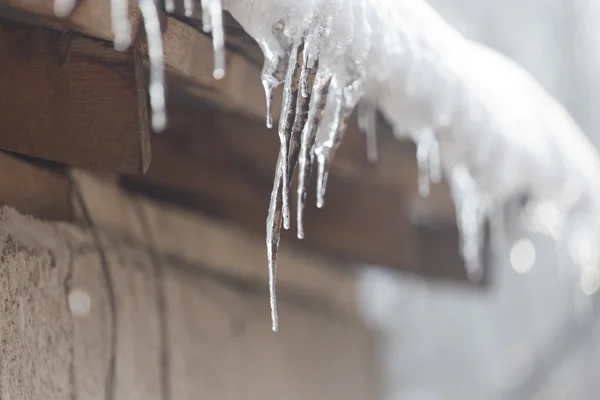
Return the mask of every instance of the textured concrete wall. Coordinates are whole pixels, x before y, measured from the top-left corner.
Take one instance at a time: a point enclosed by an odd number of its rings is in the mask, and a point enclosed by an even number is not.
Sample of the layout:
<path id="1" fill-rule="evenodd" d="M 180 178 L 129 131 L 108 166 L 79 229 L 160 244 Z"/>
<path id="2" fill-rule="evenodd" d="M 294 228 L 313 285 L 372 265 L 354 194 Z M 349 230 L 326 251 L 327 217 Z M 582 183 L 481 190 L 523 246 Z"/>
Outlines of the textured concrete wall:
<path id="1" fill-rule="evenodd" d="M 291 273 L 306 276 L 305 283 L 285 272 L 280 291 L 281 332 L 271 333 L 266 282 L 259 276 L 265 265 L 256 265 L 257 242 L 202 219 L 163 210 L 149 203 L 124 199 L 117 191 L 102 191 L 93 179 L 80 184 L 91 226 L 40 222 L 3 207 L 0 212 L 0 400 L 109 399 L 121 400 L 184 399 L 375 399 L 378 388 L 373 337 L 364 328 L 344 299 L 352 299 L 353 276 L 314 269 L 308 261 L 304 270 Z M 131 229 L 115 229 L 120 224 Z"/>

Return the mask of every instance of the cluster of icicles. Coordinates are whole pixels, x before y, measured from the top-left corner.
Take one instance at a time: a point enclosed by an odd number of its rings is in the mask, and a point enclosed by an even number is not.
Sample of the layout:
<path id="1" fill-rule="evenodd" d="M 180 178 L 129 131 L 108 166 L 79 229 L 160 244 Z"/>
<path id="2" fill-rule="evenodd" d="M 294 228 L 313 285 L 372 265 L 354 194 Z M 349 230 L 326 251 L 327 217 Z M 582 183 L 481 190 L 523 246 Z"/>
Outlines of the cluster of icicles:
<path id="1" fill-rule="evenodd" d="M 600 163 L 593 147 L 568 114 L 531 78 L 518 66 L 499 54 L 464 38 L 440 18 L 424 0 L 202 0 L 204 31 L 212 31 L 215 54 L 215 79 L 224 76 L 222 8 L 228 10 L 260 46 L 265 57 L 262 78 L 267 100 L 267 126 L 273 126 L 270 112 L 274 89 L 283 83 L 283 102 L 278 131 L 281 144 L 267 220 L 267 241 L 273 330 L 278 327 L 275 297 L 275 267 L 281 226 L 290 228 L 289 191 L 295 169 L 298 174 L 297 235 L 303 237 L 302 217 L 309 178 L 315 162 L 317 177 L 317 206 L 323 207 L 329 166 L 344 133 L 345 126 L 354 109 L 358 107 L 359 123 L 367 132 L 370 159 L 377 159 L 373 147 L 376 112 L 380 111 L 392 126 L 397 137 L 410 137 L 417 145 L 420 194 L 427 196 L 430 182 L 438 182 L 445 176 L 450 186 L 456 206 L 462 253 L 470 275 L 474 280 L 481 275 L 483 228 L 486 221 L 490 221 L 493 239 L 506 237 L 504 205 L 516 196 L 527 195 L 528 202 L 518 210 L 519 221 L 532 230 L 547 234 L 567 250 L 571 262 L 580 269 L 582 290 L 587 294 L 595 292 L 600 284 L 599 256 L 600 246 Z M 139 0 L 146 30 L 151 66 L 150 92 L 154 129 L 159 130 L 165 126 L 162 50 L 157 8 L 153 0 Z M 112 0 L 115 47 L 124 50 L 130 43 L 127 0 Z M 194 6 L 192 0 L 183 0 L 185 14 L 192 15 Z M 166 11 L 174 10 L 174 0 L 165 0 Z M 70 0 L 55 0 L 58 5 Z"/>

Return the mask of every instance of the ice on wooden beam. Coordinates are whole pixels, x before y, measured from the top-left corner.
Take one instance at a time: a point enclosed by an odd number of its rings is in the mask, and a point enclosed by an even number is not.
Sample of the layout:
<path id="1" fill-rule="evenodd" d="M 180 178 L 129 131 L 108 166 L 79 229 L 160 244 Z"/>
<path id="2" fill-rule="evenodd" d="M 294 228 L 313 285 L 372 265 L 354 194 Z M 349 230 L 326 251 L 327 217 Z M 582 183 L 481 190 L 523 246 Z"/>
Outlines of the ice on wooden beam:
<path id="1" fill-rule="evenodd" d="M 567 222 L 561 232 L 562 238 L 577 237 L 577 243 L 597 242 L 600 231 L 600 198 L 594 182 L 600 181 L 600 165 L 597 154 L 578 127 L 557 103 L 519 67 L 499 54 L 463 38 L 440 18 L 425 1 L 363 0 L 306 0 L 301 2 L 289 0 L 224 0 L 224 6 L 258 42 L 268 61 L 265 68 L 273 71 L 285 53 L 285 44 L 305 40 L 303 60 L 308 58 L 319 62 L 319 70 L 328 73 L 332 83 L 327 100 L 323 102 L 317 77 L 306 124 L 302 133 L 299 158 L 298 219 L 298 236 L 303 237 L 301 218 L 311 161 L 315 158 L 319 164 L 318 204 L 322 205 L 328 165 L 341 134 L 343 122 L 364 93 L 364 104 L 375 104 L 395 130 L 416 141 L 421 172 L 419 183 L 421 193 L 426 196 L 430 182 L 439 182 L 443 171 L 451 186 L 457 206 L 457 220 L 462 236 L 462 252 L 471 277 L 477 279 L 481 278 L 483 231 L 484 222 L 495 217 L 499 206 L 515 196 L 528 194 L 532 202 L 553 202 L 566 180 L 575 179 L 583 188 L 571 205 L 554 205 Z M 596 291 L 598 284 L 592 277 L 599 275 L 599 255 L 580 244 L 571 250 L 571 261 L 580 268 L 585 292 Z M 370 158 L 374 159 L 373 108 L 361 111 L 359 121 L 369 134 Z M 344 104 L 341 94 L 356 81 L 363 83 L 364 89 L 356 93 L 357 101 Z M 282 79 L 266 79 L 262 76 L 269 104 L 273 89 Z M 300 79 L 300 95 L 309 95 L 308 86 Z M 313 142 L 315 128 L 323 140 Z M 580 222 L 575 222 L 577 213 L 587 216 Z M 324 106 L 326 118 L 318 118 Z M 492 229 L 501 229 L 499 223 L 492 223 Z"/>
<path id="2" fill-rule="evenodd" d="M 421 193 L 426 195 L 429 183 L 440 181 L 442 170 L 451 187 L 457 209 L 457 221 L 462 237 L 462 253 L 471 276 L 477 279 L 481 275 L 483 225 L 505 202 L 525 193 L 531 201 L 519 214 L 531 229 L 547 233 L 566 244 L 570 260 L 580 271 L 582 290 L 593 294 L 600 285 L 600 252 L 593 246 L 600 241 L 600 163 L 596 151 L 569 115 L 524 71 L 505 57 L 462 37 L 423 0 L 202 0 L 203 30 L 212 33 L 216 79 L 223 76 L 225 67 L 222 8 L 227 9 L 257 42 L 266 57 L 261 78 L 267 100 L 267 125 L 272 127 L 271 108 L 273 91 L 285 80 L 282 113 L 279 124 L 281 145 L 267 221 L 267 240 L 274 328 L 277 324 L 275 297 L 276 256 L 281 226 L 289 227 L 289 186 L 295 168 L 299 170 L 297 220 L 299 237 L 303 236 L 302 216 L 311 168 L 315 159 L 318 164 L 318 205 L 323 206 L 328 167 L 343 135 L 345 123 L 358 103 L 367 104 L 359 119 L 368 134 L 369 158 L 374 159 L 374 114 L 379 110 L 400 136 L 413 139 L 417 143 Z M 157 8 L 153 0 L 139 0 L 146 31 L 150 64 L 150 98 L 154 130 L 161 130 L 165 124 L 163 48 Z M 117 49 L 127 47 L 129 23 L 126 0 L 111 0 L 113 30 Z M 56 15 L 68 15 L 74 8 L 74 0 L 54 0 Z M 184 0 L 184 13 L 191 14 L 192 1 Z M 549 224 L 548 209 L 554 213 L 556 224 Z M 172 11 L 175 5 L 171 0 L 165 0 L 167 10 Z"/>

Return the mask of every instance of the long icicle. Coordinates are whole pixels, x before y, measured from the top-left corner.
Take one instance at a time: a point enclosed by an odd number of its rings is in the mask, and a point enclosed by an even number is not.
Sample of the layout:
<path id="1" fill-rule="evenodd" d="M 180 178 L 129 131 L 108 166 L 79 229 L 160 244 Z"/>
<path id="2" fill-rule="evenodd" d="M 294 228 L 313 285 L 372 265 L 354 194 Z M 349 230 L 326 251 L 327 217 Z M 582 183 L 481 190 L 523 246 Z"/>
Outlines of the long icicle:
<path id="1" fill-rule="evenodd" d="M 118 51 L 125 51 L 131 44 L 131 26 L 129 18 L 128 0 L 111 0 L 111 21 L 114 40 L 114 48 Z"/>
<path id="2" fill-rule="evenodd" d="M 301 50 L 302 45 L 296 44 L 290 54 L 284 85 L 282 109 L 279 124 L 280 151 L 283 161 L 284 169 L 282 177 L 283 224 L 285 229 L 289 229 L 290 224 L 289 201 L 289 183 L 291 179 L 288 175 L 288 170 L 287 170 L 290 139 L 295 117 L 299 77 L 300 68 L 298 64 L 298 55 Z"/>
<path id="3" fill-rule="evenodd" d="M 142 15 L 146 32 L 146 36 L 148 47 L 148 54 L 150 62 L 150 79 L 149 90 L 150 102 L 152 110 L 152 124 L 154 131 L 159 132 L 165 129 L 166 123 L 165 100 L 164 77 L 164 70 L 163 49 L 160 25 L 157 8 L 153 0 L 140 0 L 139 5 Z"/>
<path id="4" fill-rule="evenodd" d="M 311 102 L 311 95 L 306 96 L 300 91 L 296 90 L 296 104 L 295 117 L 291 132 L 288 154 L 287 189 L 288 194 L 292 183 L 294 172 L 299 162 L 300 154 L 302 150 L 302 144 L 305 128 L 308 122 Z M 312 87 L 314 83 L 316 75 L 316 64 L 312 63 L 303 63 L 300 81 L 300 86 L 304 84 Z M 290 216 L 288 206 L 288 216 L 285 215 L 286 210 L 284 206 L 283 213 L 284 223 L 287 217 L 288 225 L 287 229 L 289 229 Z M 287 199 L 289 202 L 289 193 Z"/>
<path id="5" fill-rule="evenodd" d="M 281 211 L 281 190 L 282 172 L 285 168 L 281 152 L 278 157 L 275 173 L 273 188 L 271 194 L 269 208 L 266 223 L 266 240 L 269 278 L 269 289 L 272 326 L 273 331 L 278 331 L 278 319 L 276 295 L 276 270 L 277 256 L 279 245 L 282 218 Z"/>
<path id="6" fill-rule="evenodd" d="M 317 73 L 312 88 L 308 117 L 302 133 L 298 167 L 299 171 L 298 175 L 297 200 L 297 237 L 300 239 L 304 238 L 303 219 L 303 213 L 306 203 L 308 184 L 312 169 L 313 161 L 313 151 L 317 130 L 323 115 L 330 83 L 332 78 L 330 74 Z"/>
<path id="7" fill-rule="evenodd" d="M 279 123 L 279 134 L 281 143 L 270 201 L 266 225 L 266 233 L 268 265 L 269 272 L 270 298 L 273 328 L 274 332 L 278 330 L 278 322 L 276 302 L 276 269 L 277 255 L 281 231 L 283 216 L 282 208 L 285 209 L 286 201 L 283 196 L 283 192 L 289 192 L 289 179 L 285 179 L 289 172 L 290 148 L 292 131 L 295 120 L 298 91 L 296 67 L 297 53 L 295 49 L 290 55 L 290 61 L 285 83 L 282 113 Z"/>

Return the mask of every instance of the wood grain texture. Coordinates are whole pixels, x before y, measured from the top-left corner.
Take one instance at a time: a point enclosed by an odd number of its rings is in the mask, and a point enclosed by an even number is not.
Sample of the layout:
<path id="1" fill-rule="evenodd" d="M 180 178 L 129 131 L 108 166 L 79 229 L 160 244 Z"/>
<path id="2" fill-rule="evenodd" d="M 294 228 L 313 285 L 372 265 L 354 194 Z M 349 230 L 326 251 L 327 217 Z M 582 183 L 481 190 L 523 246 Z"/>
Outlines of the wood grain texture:
<path id="1" fill-rule="evenodd" d="M 349 132 L 337 155 L 330 177 L 324 210 L 315 207 L 314 184 L 309 194 L 309 203 L 305 215 L 306 236 L 302 241 L 295 238 L 295 220 L 291 230 L 283 233 L 282 248 L 292 244 L 349 262 L 381 265 L 438 278 L 464 280 L 466 276 L 463 263 L 458 252 L 458 235 L 455 226 L 439 218 L 433 218 L 433 228 L 412 223 L 411 192 L 405 189 L 404 183 L 417 178 L 407 176 L 411 169 L 416 176 L 416 168 L 407 166 L 395 175 L 384 179 L 379 169 L 365 161 L 363 137 L 356 132 Z M 258 122 L 211 108 L 195 108 L 192 114 L 182 106 L 171 110 L 171 124 L 166 132 L 153 138 L 153 163 L 145 176 L 126 176 L 122 181 L 125 187 L 157 199 L 200 211 L 227 221 L 259 236 L 265 235 L 265 224 L 279 143 L 276 133 Z M 410 155 L 411 147 L 403 148 L 400 143 L 394 141 L 391 152 L 404 152 Z M 389 157 L 391 153 L 383 152 L 382 157 Z"/>
<path id="2" fill-rule="evenodd" d="M 0 110 L 0 148 L 28 155 L 101 171 L 115 171 L 144 172 L 150 161 L 149 131 L 146 105 L 146 91 L 139 58 L 133 52 L 117 53 L 106 43 L 45 29 L 2 20 L 0 24 L 0 57 L 3 61 L 3 72 L 0 76 Z"/>

